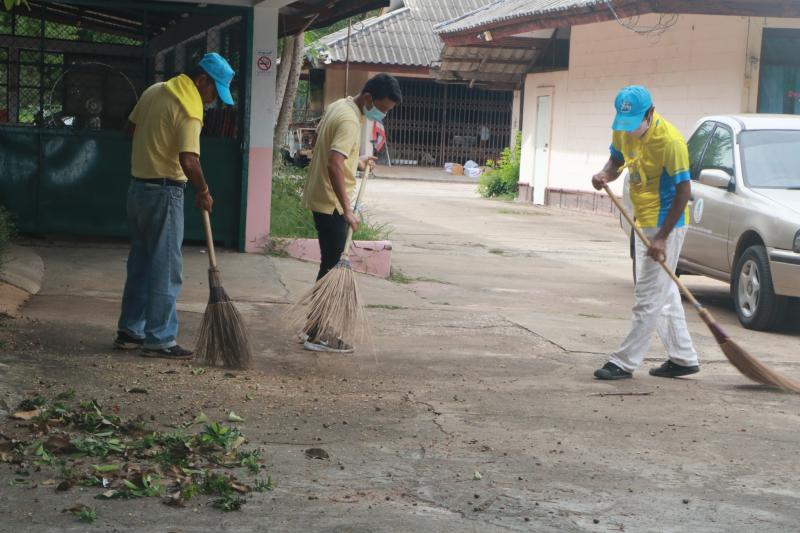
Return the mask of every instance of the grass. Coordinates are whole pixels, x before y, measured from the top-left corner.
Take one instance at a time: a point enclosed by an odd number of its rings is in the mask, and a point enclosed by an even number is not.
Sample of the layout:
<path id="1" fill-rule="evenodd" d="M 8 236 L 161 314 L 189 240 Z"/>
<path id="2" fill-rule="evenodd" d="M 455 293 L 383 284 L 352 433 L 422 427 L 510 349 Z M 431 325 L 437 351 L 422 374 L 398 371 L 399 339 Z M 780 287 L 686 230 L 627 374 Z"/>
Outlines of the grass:
<path id="1" fill-rule="evenodd" d="M 495 248 L 489 249 L 489 253 L 497 255 L 502 255 L 506 252 L 504 250 Z"/>
<path id="2" fill-rule="evenodd" d="M 271 230 L 271 234 L 278 238 L 317 238 L 317 233 L 314 225 L 312 213 L 302 206 L 302 197 L 306 179 L 307 169 L 288 166 L 276 169 L 272 185 Z M 353 240 L 388 240 L 392 230 L 388 224 L 371 222 L 362 210 L 360 228 L 354 233 Z"/>
<path id="3" fill-rule="evenodd" d="M 391 268 L 389 280 L 395 283 L 402 284 L 410 284 L 417 280 L 407 276 L 398 268 Z"/>

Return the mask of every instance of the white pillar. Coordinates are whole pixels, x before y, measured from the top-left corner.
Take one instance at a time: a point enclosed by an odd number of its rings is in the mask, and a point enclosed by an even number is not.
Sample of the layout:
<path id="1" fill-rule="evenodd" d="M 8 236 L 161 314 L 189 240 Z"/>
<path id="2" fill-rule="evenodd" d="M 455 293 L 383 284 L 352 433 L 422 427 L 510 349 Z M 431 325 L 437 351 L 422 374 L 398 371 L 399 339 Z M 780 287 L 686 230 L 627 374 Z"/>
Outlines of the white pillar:
<path id="1" fill-rule="evenodd" d="M 520 119 L 521 97 L 521 91 L 516 89 L 513 93 L 513 98 L 511 118 L 509 146 L 513 147 L 515 143 L 517 133 L 520 131 Z"/>
<path id="2" fill-rule="evenodd" d="M 250 111 L 249 134 L 248 175 L 246 194 L 245 252 L 261 252 L 266 244 L 269 235 L 272 181 L 273 141 L 274 132 L 278 111 L 276 103 L 276 68 L 278 21 L 278 7 L 262 7 L 263 3 L 253 9 L 253 32 L 250 95 Z"/>

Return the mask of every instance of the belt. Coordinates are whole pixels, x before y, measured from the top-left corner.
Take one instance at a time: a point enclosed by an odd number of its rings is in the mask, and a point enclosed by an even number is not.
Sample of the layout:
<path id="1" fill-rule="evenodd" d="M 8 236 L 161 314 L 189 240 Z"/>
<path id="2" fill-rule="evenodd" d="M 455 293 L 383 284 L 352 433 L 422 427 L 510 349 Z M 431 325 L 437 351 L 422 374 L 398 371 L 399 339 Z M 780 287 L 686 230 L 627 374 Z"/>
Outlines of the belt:
<path id="1" fill-rule="evenodd" d="M 171 186 L 176 187 L 185 188 L 187 182 L 178 181 L 165 178 L 158 178 L 148 179 L 138 178 L 134 177 L 133 180 L 139 182 L 151 184 L 158 184 L 164 186 Z"/>

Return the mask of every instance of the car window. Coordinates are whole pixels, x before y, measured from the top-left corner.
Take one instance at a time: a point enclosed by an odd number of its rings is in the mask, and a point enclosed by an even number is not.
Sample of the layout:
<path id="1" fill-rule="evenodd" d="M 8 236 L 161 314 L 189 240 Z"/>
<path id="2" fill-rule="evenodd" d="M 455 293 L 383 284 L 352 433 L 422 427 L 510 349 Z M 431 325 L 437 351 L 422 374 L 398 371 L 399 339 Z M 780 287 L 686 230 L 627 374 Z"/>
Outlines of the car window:
<path id="1" fill-rule="evenodd" d="M 694 133 L 687 143 L 690 157 L 691 167 L 691 173 L 692 179 L 696 180 L 699 176 L 700 160 L 703 154 L 703 151 L 714 128 L 715 122 L 705 122 Z"/>
<path id="2" fill-rule="evenodd" d="M 734 175 L 734 159 L 733 136 L 730 130 L 722 126 L 718 126 L 715 130 L 711 139 L 703 155 L 699 170 L 712 169 L 724 170 L 732 176 Z"/>
<path id="3" fill-rule="evenodd" d="M 755 188 L 795 189 L 800 189 L 800 174 L 798 170 L 800 166 L 800 130 L 756 130 L 743 132 L 740 137 L 743 173 L 744 179 L 747 186 Z"/>

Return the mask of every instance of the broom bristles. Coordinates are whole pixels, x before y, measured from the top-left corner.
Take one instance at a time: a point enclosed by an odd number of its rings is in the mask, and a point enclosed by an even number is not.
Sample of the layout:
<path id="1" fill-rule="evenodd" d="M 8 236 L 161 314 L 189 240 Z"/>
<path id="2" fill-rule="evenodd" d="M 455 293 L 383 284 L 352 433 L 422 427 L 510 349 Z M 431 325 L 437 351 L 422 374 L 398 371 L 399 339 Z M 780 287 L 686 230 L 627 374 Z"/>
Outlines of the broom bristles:
<path id="1" fill-rule="evenodd" d="M 304 323 L 303 332 L 315 332 L 315 339 L 341 339 L 348 342 L 353 342 L 362 339 L 366 330 L 366 315 L 353 270 L 348 261 L 341 261 L 313 286 L 288 312 L 295 323 Z"/>
<path id="2" fill-rule="evenodd" d="M 202 363 L 211 366 L 216 366 L 221 363 L 225 368 L 238 369 L 245 369 L 249 367 L 252 357 L 247 331 L 242 317 L 220 283 L 218 270 L 209 270 L 209 277 L 210 291 L 209 302 L 204 313 L 197 341 L 197 356 Z"/>
<path id="3" fill-rule="evenodd" d="M 770 369 L 734 342 L 716 321 L 708 310 L 703 307 L 697 307 L 699 314 L 710 330 L 724 354 L 732 365 L 739 370 L 742 374 L 755 382 L 793 392 L 800 392 L 800 384 Z"/>
<path id="4" fill-rule="evenodd" d="M 770 369 L 739 346 L 729 338 L 719 344 L 720 348 L 731 363 L 735 367 L 744 375 L 755 382 L 774 387 L 791 392 L 800 393 L 800 385 L 792 380 Z"/>

